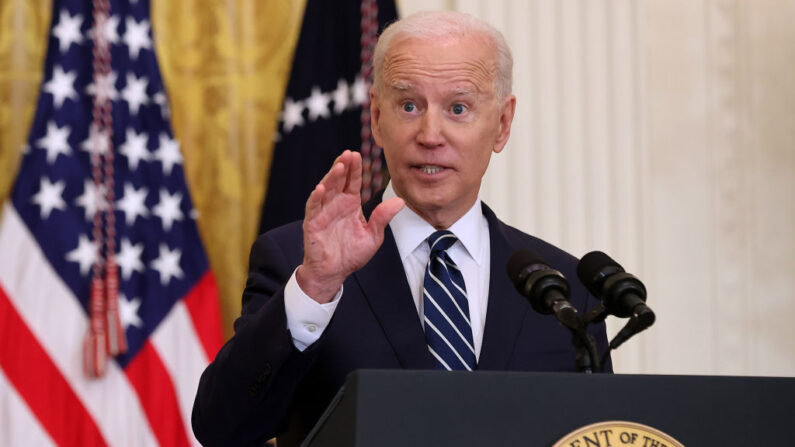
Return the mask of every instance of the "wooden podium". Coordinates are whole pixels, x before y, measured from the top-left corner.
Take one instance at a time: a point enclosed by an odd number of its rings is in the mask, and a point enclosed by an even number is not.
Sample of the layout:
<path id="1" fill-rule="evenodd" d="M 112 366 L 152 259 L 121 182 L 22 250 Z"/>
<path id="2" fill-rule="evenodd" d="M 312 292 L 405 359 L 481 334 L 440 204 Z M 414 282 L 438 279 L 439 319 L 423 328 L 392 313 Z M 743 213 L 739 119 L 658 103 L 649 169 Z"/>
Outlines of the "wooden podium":
<path id="1" fill-rule="evenodd" d="M 795 378 L 704 376 L 685 376 L 536 373 L 361 370 L 352 374 L 304 442 L 304 446 L 551 446 L 572 431 L 597 422 L 619 420 L 644 424 L 666 433 L 688 447 L 795 445 Z M 594 436 L 595 442 L 574 443 L 574 447 L 663 447 L 648 441 L 621 442 L 616 435 L 611 438 Z"/>

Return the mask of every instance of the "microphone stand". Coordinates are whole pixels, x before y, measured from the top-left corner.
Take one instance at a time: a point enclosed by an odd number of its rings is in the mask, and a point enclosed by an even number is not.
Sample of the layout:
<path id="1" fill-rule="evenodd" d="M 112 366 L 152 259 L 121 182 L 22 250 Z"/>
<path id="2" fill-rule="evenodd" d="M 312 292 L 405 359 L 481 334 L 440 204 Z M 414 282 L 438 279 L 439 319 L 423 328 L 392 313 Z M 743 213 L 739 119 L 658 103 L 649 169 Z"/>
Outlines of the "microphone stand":
<path id="1" fill-rule="evenodd" d="M 602 371 L 601 360 L 598 355 L 595 340 L 586 332 L 587 322 L 588 315 L 585 322 L 574 312 L 566 313 L 555 312 L 558 321 L 572 333 L 572 342 L 575 348 L 575 364 L 578 371 L 588 374 Z"/>
<path id="2" fill-rule="evenodd" d="M 633 314 L 627 323 L 611 341 L 608 348 L 613 350 L 618 348 L 623 343 L 636 334 L 644 330 L 653 324 L 655 320 L 655 315 L 649 308 L 645 308 L 641 311 Z"/>
<path id="3" fill-rule="evenodd" d="M 606 318 L 608 314 L 604 304 L 600 303 L 588 310 L 582 322 L 582 328 L 579 335 L 574 338 L 573 342 L 575 346 L 577 368 L 586 373 L 592 373 L 592 371 L 585 369 L 580 369 L 580 365 L 585 361 L 583 351 L 587 350 L 588 356 L 592 359 L 593 371 L 599 372 L 603 372 L 604 363 L 606 360 L 606 355 L 610 350 L 609 346 L 606 352 L 600 359 L 594 338 L 588 333 L 586 329 L 589 324 L 602 322 Z"/>
<path id="4" fill-rule="evenodd" d="M 616 349 L 634 335 L 644 330 L 652 325 L 655 320 L 655 315 L 649 308 L 645 308 L 637 313 L 633 313 L 629 320 L 614 338 L 610 341 L 606 350 L 600 359 L 602 367 L 603 366 L 610 352 Z M 598 305 L 589 310 L 584 319 L 584 325 L 586 326 L 591 323 L 598 323 L 604 320 L 608 314 L 607 310 L 603 303 L 599 303 Z M 602 371 L 600 368 L 596 371 Z"/>
<path id="5" fill-rule="evenodd" d="M 586 332 L 583 325 L 582 330 L 576 331 L 572 331 L 573 335 L 572 342 L 575 348 L 575 363 L 578 371 L 591 375 L 594 371 L 601 372 L 601 361 L 598 355 L 593 337 Z"/>

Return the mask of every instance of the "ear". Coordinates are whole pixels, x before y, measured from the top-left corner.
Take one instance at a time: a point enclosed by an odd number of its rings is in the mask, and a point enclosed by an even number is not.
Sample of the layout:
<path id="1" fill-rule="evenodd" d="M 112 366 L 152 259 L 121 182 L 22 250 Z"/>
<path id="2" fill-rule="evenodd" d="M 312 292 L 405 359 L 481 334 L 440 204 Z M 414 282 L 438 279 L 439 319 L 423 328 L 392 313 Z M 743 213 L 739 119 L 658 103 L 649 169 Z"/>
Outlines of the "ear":
<path id="1" fill-rule="evenodd" d="M 380 131 L 380 114 L 381 110 L 380 105 L 380 98 L 376 91 L 375 85 L 371 86 L 369 94 L 370 98 L 370 109 L 371 129 L 372 135 L 377 146 L 382 147 Z"/>
<path id="2" fill-rule="evenodd" d="M 515 95 L 511 95 L 504 99 L 500 105 L 499 128 L 496 140 L 494 146 L 494 152 L 498 153 L 502 151 L 509 138 L 512 122 L 514 117 L 516 101 Z"/>

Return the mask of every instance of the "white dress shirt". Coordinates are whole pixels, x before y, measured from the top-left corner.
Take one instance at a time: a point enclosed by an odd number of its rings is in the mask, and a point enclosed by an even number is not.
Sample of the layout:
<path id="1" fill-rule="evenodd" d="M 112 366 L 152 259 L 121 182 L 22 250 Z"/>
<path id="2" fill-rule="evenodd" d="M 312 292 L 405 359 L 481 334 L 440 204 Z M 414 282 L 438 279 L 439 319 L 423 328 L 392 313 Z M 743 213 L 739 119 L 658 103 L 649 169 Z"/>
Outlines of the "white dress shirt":
<path id="1" fill-rule="evenodd" d="M 490 273 L 490 245 L 488 223 L 482 213 L 479 197 L 468 212 L 448 228 L 459 240 L 446 251 L 461 270 L 466 284 L 475 353 L 479 359 L 487 308 Z M 388 223 L 394 236 L 420 322 L 423 314 L 423 284 L 430 253 L 427 238 L 437 230 L 406 206 Z M 294 271 L 285 287 L 285 305 L 288 327 L 291 332 L 294 344 L 299 350 L 303 350 L 319 339 L 331 319 L 339 300 L 344 295 L 342 287 L 330 303 L 320 304 L 308 297 L 298 286 Z M 396 196 L 390 182 L 384 193 L 383 201 Z"/>

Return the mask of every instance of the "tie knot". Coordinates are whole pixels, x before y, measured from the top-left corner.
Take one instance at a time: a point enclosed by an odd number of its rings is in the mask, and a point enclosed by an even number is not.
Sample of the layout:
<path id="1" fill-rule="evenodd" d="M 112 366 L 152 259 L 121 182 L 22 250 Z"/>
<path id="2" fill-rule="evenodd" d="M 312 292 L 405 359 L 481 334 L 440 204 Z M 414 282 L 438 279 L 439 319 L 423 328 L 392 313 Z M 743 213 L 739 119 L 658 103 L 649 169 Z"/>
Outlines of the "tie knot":
<path id="1" fill-rule="evenodd" d="M 431 249 L 431 253 L 445 251 L 453 245 L 457 241 L 457 237 L 451 232 L 447 230 L 440 230 L 435 232 L 428 237 L 428 243 Z"/>

